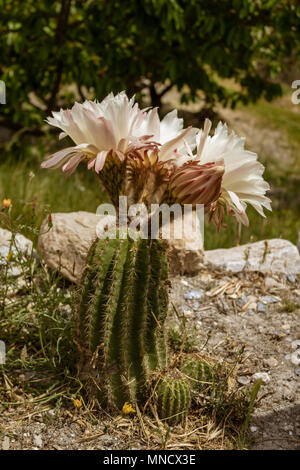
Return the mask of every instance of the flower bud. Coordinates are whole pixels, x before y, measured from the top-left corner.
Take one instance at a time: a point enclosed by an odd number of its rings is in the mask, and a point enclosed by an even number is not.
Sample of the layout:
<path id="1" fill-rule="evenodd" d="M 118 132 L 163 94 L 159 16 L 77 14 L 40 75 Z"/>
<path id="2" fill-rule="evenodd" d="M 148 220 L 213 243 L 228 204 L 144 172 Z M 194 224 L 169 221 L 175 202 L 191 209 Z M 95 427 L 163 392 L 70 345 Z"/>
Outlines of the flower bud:
<path id="1" fill-rule="evenodd" d="M 222 179 L 224 172 L 224 162 L 222 159 L 216 162 L 210 162 L 202 165 L 196 161 L 189 161 L 177 170 L 174 173 L 170 181 L 172 194 L 183 204 L 201 204 L 208 205 L 217 200 L 220 196 Z"/>

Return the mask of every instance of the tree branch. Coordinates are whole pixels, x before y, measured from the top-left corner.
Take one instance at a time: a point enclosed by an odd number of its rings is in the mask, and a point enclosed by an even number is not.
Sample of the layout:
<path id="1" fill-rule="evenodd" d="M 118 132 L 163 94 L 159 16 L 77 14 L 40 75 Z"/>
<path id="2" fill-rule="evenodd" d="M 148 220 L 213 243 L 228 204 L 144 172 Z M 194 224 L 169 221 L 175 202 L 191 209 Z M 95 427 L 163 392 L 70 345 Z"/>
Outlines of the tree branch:
<path id="1" fill-rule="evenodd" d="M 72 0 L 62 0 L 61 9 L 58 16 L 56 29 L 55 36 L 55 42 L 58 48 L 65 42 L 66 33 L 70 10 Z M 56 105 L 57 95 L 59 90 L 62 77 L 63 69 L 63 61 L 59 58 L 57 65 L 56 73 L 56 77 L 51 93 L 50 97 L 47 101 L 47 105 L 46 114 L 49 114 Z"/>

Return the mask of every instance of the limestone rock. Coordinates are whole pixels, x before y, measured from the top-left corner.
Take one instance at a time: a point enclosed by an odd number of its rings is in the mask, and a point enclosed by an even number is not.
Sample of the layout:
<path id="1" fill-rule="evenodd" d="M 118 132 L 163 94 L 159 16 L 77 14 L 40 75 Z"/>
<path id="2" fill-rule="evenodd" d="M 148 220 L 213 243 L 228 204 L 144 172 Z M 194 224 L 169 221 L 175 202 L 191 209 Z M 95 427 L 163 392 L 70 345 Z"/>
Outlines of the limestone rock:
<path id="1" fill-rule="evenodd" d="M 205 259 L 211 265 L 216 268 L 234 272 L 247 271 L 258 271 L 271 274 L 282 273 L 286 275 L 291 274 L 300 274 L 300 256 L 296 246 L 287 240 L 279 239 L 270 239 L 227 249 L 218 249 L 205 251 Z"/>
<path id="2" fill-rule="evenodd" d="M 170 275 L 193 275 L 198 273 L 204 266 L 204 262 L 203 239 L 201 233 L 199 220 L 196 217 L 194 213 L 186 213 L 184 217 L 184 222 L 181 227 L 181 221 L 176 219 L 170 225 L 171 238 L 166 241 L 170 266 Z"/>
<path id="3" fill-rule="evenodd" d="M 62 275 L 73 282 L 79 282 L 88 250 L 92 242 L 96 237 L 96 227 L 101 226 L 105 216 L 101 216 L 89 212 L 79 211 L 81 212 L 63 213 L 56 213 L 52 214 L 52 222 L 53 226 L 49 230 L 47 218 L 44 220 L 41 227 L 41 233 L 38 243 L 38 248 L 44 261 L 50 268 L 59 269 Z M 167 246 L 170 263 L 170 274 L 195 274 L 201 269 L 203 260 L 203 246 L 198 219 L 196 229 L 192 232 L 192 220 L 185 224 L 184 239 L 175 239 L 165 240 Z M 178 222 L 171 223 L 171 235 L 175 233 L 173 225 Z"/>
<path id="4" fill-rule="evenodd" d="M 7 262 L 7 258 L 10 251 L 12 251 L 13 255 L 12 260 L 9 265 L 8 275 L 13 276 L 19 276 L 22 272 L 18 262 L 21 260 L 25 260 L 26 257 L 31 255 L 33 246 L 32 242 L 21 234 L 17 233 L 14 238 L 14 242 L 11 246 L 12 233 L 11 231 L 0 228 L 0 266 L 5 266 Z"/>
<path id="5" fill-rule="evenodd" d="M 51 268 L 59 270 L 64 277 L 73 282 L 78 282 L 81 276 L 88 250 L 92 242 L 96 237 L 96 227 L 100 217 L 95 214 L 83 211 L 78 212 L 64 213 L 56 213 L 52 214 L 52 222 L 53 226 L 49 230 L 47 218 L 43 221 L 38 242 L 38 248 L 45 263 Z"/>

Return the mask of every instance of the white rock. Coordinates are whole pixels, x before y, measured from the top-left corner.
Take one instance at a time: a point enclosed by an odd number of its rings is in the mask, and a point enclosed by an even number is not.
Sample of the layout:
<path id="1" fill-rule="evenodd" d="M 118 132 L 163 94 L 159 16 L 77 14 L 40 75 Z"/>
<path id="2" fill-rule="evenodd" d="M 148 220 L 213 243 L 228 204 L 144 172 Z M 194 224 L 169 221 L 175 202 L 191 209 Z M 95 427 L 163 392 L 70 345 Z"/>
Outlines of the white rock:
<path id="1" fill-rule="evenodd" d="M 38 248 L 45 263 L 51 268 L 56 269 L 60 269 L 61 274 L 71 281 L 78 282 L 85 264 L 85 259 L 89 248 L 92 242 L 96 237 L 96 226 L 101 218 L 95 214 L 83 211 L 79 212 L 63 213 L 56 213 L 52 214 L 52 221 L 53 227 L 49 230 L 48 223 L 48 219 L 44 220 L 41 227 L 41 234 L 38 241 Z"/>
<path id="2" fill-rule="evenodd" d="M 253 381 L 257 381 L 257 380 L 261 379 L 263 383 L 269 383 L 271 379 L 268 373 L 264 372 L 258 372 L 252 375 L 252 379 Z"/>
<path id="3" fill-rule="evenodd" d="M 205 251 L 205 260 L 214 267 L 228 271 L 236 272 L 245 271 L 259 271 L 265 273 L 269 273 L 300 274 L 300 256 L 297 247 L 287 240 L 277 239 L 270 239 L 226 249 L 218 249 Z"/>
<path id="4" fill-rule="evenodd" d="M 80 211 L 79 212 L 63 213 L 56 213 L 52 214 L 52 222 L 53 226 L 49 230 L 47 218 L 44 220 L 41 227 L 41 234 L 38 241 L 38 248 L 45 263 L 52 269 L 60 269 L 61 274 L 73 282 L 79 282 L 85 263 L 86 256 L 89 248 L 92 242 L 96 237 L 96 227 L 105 217 L 88 212 Z M 199 225 L 197 230 L 188 232 L 190 224 L 186 224 L 187 229 L 184 234 L 185 239 L 176 239 L 166 240 L 171 274 L 194 274 L 200 270 L 203 266 L 203 245 Z"/>
<path id="5" fill-rule="evenodd" d="M 269 358 L 264 360 L 264 365 L 270 368 L 275 367 L 278 365 L 278 361 L 273 357 L 271 357 Z"/>
<path id="6" fill-rule="evenodd" d="M 244 376 L 241 376 L 237 377 L 237 379 L 238 383 L 242 385 L 246 385 L 250 383 L 250 379 L 248 377 Z"/>
<path id="7" fill-rule="evenodd" d="M 267 290 L 278 289 L 283 289 L 286 287 L 281 283 L 280 283 L 271 277 L 266 277 L 265 280 L 265 287 Z"/>
<path id="8" fill-rule="evenodd" d="M 267 306 L 261 302 L 258 302 L 257 305 L 257 311 L 261 313 L 263 313 L 267 311 Z"/>
<path id="9" fill-rule="evenodd" d="M 188 300 L 196 300 L 201 299 L 204 295 L 204 291 L 202 290 L 198 290 L 194 289 L 192 290 L 186 291 L 184 295 L 184 298 Z"/>
<path id="10" fill-rule="evenodd" d="M 296 349 L 300 348 L 300 339 L 298 340 L 293 341 L 291 345 L 292 349 Z"/>
<path id="11" fill-rule="evenodd" d="M 39 448 L 40 446 L 41 448 L 43 444 L 42 439 L 40 435 L 34 435 L 33 438 L 33 442 L 35 446 Z"/>
<path id="12" fill-rule="evenodd" d="M 8 436 L 4 436 L 2 444 L 2 450 L 9 450 L 10 446 L 10 440 Z"/>
<path id="13" fill-rule="evenodd" d="M 269 304 L 276 303 L 280 301 L 281 300 L 280 297 L 270 296 L 262 296 L 260 299 L 261 302 L 266 305 Z"/>
<path id="14" fill-rule="evenodd" d="M 293 364 L 297 366 L 300 365 L 300 349 L 297 350 L 293 353 L 290 355 L 290 360 Z"/>
<path id="15" fill-rule="evenodd" d="M 200 223 L 197 217 L 192 213 L 187 213 L 184 218 L 184 222 L 181 226 L 181 219 L 175 219 L 171 224 L 167 224 L 163 227 L 170 228 L 171 239 L 165 241 L 168 251 L 168 258 L 170 265 L 170 275 L 193 275 L 199 272 L 203 267 L 204 260 L 203 241 L 200 228 Z"/>
<path id="16" fill-rule="evenodd" d="M 13 260 L 10 262 L 8 270 L 8 275 L 17 277 L 22 274 L 22 270 L 16 261 L 22 259 L 20 260 L 25 260 L 27 256 L 31 256 L 33 246 L 32 242 L 21 234 L 17 233 L 14 238 L 14 242 L 11 246 L 12 233 L 8 230 L 0 228 L 0 265 L 5 266 L 7 263 L 7 258 L 10 251 L 12 251 L 13 255 Z"/>

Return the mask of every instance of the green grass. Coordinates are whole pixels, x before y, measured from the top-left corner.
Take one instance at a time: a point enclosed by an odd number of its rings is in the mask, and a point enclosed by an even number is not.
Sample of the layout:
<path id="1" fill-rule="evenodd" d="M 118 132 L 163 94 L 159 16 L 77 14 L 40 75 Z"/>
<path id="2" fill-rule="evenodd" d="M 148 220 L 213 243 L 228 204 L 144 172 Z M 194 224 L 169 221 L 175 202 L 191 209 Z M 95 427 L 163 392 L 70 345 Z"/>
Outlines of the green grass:
<path id="1" fill-rule="evenodd" d="M 92 173 L 83 168 L 73 174 L 70 178 L 66 179 L 65 175 L 60 170 L 52 171 L 41 169 L 38 162 L 34 159 L 32 164 L 20 161 L 15 162 L 10 158 L 0 165 L 0 202 L 5 198 L 11 199 L 12 203 L 12 211 L 11 216 L 13 220 L 18 220 L 18 225 L 22 233 L 32 238 L 30 228 L 38 228 L 43 220 L 49 213 L 58 212 L 68 212 L 84 210 L 86 211 L 95 212 L 99 204 L 108 199 L 107 198 L 94 172 Z M 3 218 L 0 217 L 0 225 L 4 225 Z"/>
<path id="2" fill-rule="evenodd" d="M 296 165 L 299 171 L 300 161 L 300 157 L 299 153 L 300 145 L 300 114 L 293 111 L 291 107 L 283 106 L 278 103 L 270 103 L 262 100 L 257 103 L 246 108 L 245 109 L 259 117 L 263 124 L 267 127 L 271 127 L 279 130 L 286 134 Z M 294 107 L 298 105 L 290 105 Z"/>

